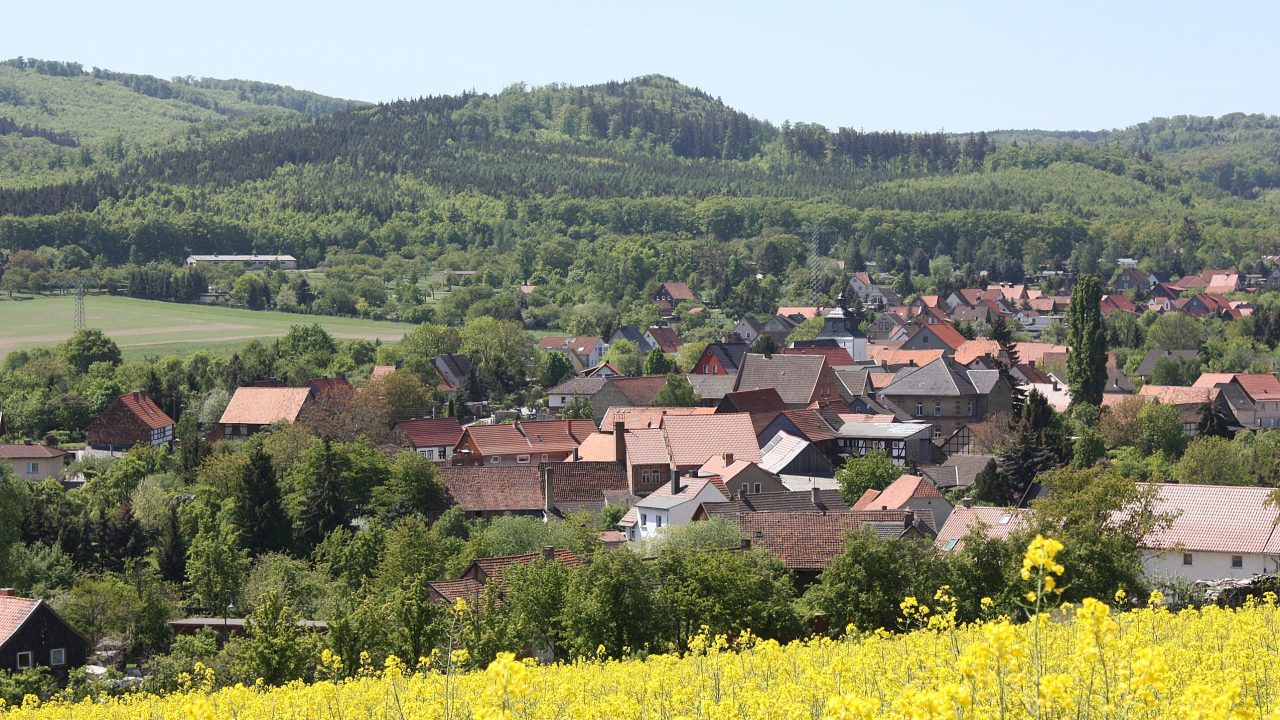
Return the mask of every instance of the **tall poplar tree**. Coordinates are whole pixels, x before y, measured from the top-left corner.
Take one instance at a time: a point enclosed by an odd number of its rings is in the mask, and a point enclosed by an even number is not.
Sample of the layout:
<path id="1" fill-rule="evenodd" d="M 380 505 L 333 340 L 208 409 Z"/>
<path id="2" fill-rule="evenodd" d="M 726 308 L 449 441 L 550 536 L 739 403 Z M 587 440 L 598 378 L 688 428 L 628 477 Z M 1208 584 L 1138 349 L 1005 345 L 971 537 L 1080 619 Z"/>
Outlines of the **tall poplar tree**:
<path id="1" fill-rule="evenodd" d="M 1100 309 L 1101 289 L 1098 277 L 1084 274 L 1073 293 L 1068 310 L 1068 341 L 1071 348 L 1067 360 L 1067 378 L 1073 404 L 1082 403 L 1099 406 L 1106 386 L 1107 368 L 1106 331 Z"/>

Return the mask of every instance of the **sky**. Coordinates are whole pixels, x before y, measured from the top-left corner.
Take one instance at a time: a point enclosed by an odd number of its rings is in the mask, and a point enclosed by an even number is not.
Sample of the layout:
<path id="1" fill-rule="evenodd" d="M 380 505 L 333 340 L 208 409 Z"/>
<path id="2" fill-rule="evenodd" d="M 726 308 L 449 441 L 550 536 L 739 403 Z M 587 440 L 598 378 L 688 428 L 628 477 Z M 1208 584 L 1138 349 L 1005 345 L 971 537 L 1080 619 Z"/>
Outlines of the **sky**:
<path id="1" fill-rule="evenodd" d="M 43 2 L 0 0 L 0 57 L 37 57 L 163 77 L 186 75 L 261 80 L 351 99 L 379 101 L 473 90 L 495 93 L 516 82 L 586 84 L 659 73 L 699 88 L 749 114 L 778 123 L 787 120 L 874 130 L 966 132 L 987 129 L 1103 129 L 1125 127 L 1157 115 L 1279 112 L 1280 48 L 1273 35 L 1280 24 L 1280 2 L 1035 2 L 904 2 L 716 2 L 657 0 L 621 3 L 548 0 L 448 2 L 240 0 L 112 0 Z"/>

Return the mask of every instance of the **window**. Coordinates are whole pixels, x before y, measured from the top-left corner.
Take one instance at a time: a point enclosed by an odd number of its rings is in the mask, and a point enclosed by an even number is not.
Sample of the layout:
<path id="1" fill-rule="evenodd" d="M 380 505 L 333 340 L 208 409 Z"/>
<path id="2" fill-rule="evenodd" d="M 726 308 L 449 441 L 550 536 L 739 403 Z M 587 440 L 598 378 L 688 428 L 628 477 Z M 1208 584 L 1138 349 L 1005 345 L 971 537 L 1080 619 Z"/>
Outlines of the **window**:
<path id="1" fill-rule="evenodd" d="M 530 461 L 530 455 L 518 455 L 516 458 L 516 462 L 519 464 L 528 464 Z"/>
<path id="2" fill-rule="evenodd" d="M 967 404 L 967 415 L 972 416 L 974 411 L 973 410 L 973 402 L 971 399 Z"/>
<path id="3" fill-rule="evenodd" d="M 500 461 L 500 457 L 498 456 L 491 456 L 490 461 L 491 464 L 498 464 Z"/>
<path id="4" fill-rule="evenodd" d="M 949 551 L 953 550 L 958 543 L 958 539 L 949 539 L 944 547 L 944 551 Z"/>
<path id="5" fill-rule="evenodd" d="M 924 413 L 924 407 L 922 401 L 917 401 L 915 404 L 915 416 L 922 416 Z"/>
<path id="6" fill-rule="evenodd" d="M 18 652 L 16 656 L 16 665 L 17 669 L 22 670 L 33 668 L 33 654 L 29 651 L 25 651 L 23 652 Z"/>
<path id="7" fill-rule="evenodd" d="M 548 454 L 544 453 L 541 456 L 541 462 L 548 462 L 549 459 Z"/>
<path id="8" fill-rule="evenodd" d="M 647 484 L 651 482 L 651 471 L 647 469 L 641 471 L 642 482 Z"/>
<path id="9" fill-rule="evenodd" d="M 662 527 L 662 516 L 658 515 L 660 516 L 655 516 L 655 521 L 657 529 Z"/>
<path id="10" fill-rule="evenodd" d="M 434 459 L 435 453 L 434 448 L 427 448 L 422 451 L 424 456 L 428 459 Z"/>
<path id="11" fill-rule="evenodd" d="M 935 425 L 933 428 L 933 435 L 932 435 L 934 439 L 938 439 L 943 436 L 942 427 Z"/>
<path id="12" fill-rule="evenodd" d="M 1243 568 L 1243 557 L 1240 555 L 1233 555 L 1231 559 L 1231 568 Z"/>
<path id="13" fill-rule="evenodd" d="M 940 401 L 935 401 L 934 406 L 934 416 L 941 416 L 942 412 L 941 403 Z"/>
<path id="14" fill-rule="evenodd" d="M 50 665 L 54 667 L 58 667 L 66 664 L 65 653 L 65 649 L 61 648 L 57 648 L 50 651 Z"/>
<path id="15" fill-rule="evenodd" d="M 1185 566 L 1189 566 L 1193 565 L 1193 555 L 1190 553 L 1183 553 L 1182 564 Z"/>
<path id="16" fill-rule="evenodd" d="M 28 462 L 27 465 L 27 474 L 35 474 L 39 473 L 39 462 Z"/>
<path id="17" fill-rule="evenodd" d="M 641 516 L 641 525 L 643 526 L 648 524 L 647 514 L 645 513 L 641 513 L 640 518 Z"/>
<path id="18" fill-rule="evenodd" d="M 762 489 L 761 483 L 755 483 L 753 487 L 753 493 L 757 494 L 761 493 Z"/>

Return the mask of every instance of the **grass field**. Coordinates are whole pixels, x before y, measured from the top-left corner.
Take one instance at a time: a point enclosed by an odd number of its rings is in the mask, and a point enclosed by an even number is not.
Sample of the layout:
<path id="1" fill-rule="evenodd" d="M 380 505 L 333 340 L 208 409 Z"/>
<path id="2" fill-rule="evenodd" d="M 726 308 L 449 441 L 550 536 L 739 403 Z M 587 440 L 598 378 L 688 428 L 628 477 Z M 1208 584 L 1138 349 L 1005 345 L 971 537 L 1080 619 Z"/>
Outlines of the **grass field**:
<path id="1" fill-rule="evenodd" d="M 85 300 L 86 327 L 101 329 L 119 344 L 126 360 L 161 354 L 183 354 L 198 350 L 206 350 L 227 356 L 248 339 L 284 336 L 293 324 L 318 323 L 339 339 L 362 338 L 398 342 L 411 325 L 399 323 L 171 303 L 122 297 L 89 295 Z M 73 330 L 74 298 L 69 296 L 41 296 L 30 299 L 0 299 L 0 357 L 17 349 L 57 344 L 68 338 Z"/>

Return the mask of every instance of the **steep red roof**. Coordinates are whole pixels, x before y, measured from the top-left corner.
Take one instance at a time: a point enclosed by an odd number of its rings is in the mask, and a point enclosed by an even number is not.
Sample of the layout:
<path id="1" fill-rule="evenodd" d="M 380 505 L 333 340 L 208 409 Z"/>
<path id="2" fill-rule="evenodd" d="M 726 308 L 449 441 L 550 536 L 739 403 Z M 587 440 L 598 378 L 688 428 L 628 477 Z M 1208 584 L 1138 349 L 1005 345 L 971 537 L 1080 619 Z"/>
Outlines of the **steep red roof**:
<path id="1" fill-rule="evenodd" d="M 886 509 L 893 510 L 902 508 L 911 500 L 915 498 L 942 498 L 943 496 L 930 481 L 921 476 L 903 474 L 882 491 L 871 496 L 869 491 L 854 505 L 855 509 Z"/>
<path id="2" fill-rule="evenodd" d="M 11 595 L 0 595 L 0 646 L 4 645 L 21 627 L 42 602 L 37 599 L 20 597 Z"/>
<path id="3" fill-rule="evenodd" d="M 463 434 L 463 430 L 457 418 L 420 418 L 399 421 L 396 426 L 404 435 L 412 447 L 416 448 L 427 447 L 454 447 Z"/>
<path id="4" fill-rule="evenodd" d="M 486 456 L 516 454 L 562 452 L 571 451 L 596 429 L 591 420 L 543 420 L 494 425 L 473 425 L 464 429 L 464 434 L 474 442 L 480 454 Z"/>
<path id="5" fill-rule="evenodd" d="M 140 420 L 152 429 L 162 429 L 174 424 L 174 420 L 161 410 L 145 392 L 133 392 L 119 397 L 116 401 L 123 405 Z"/>

